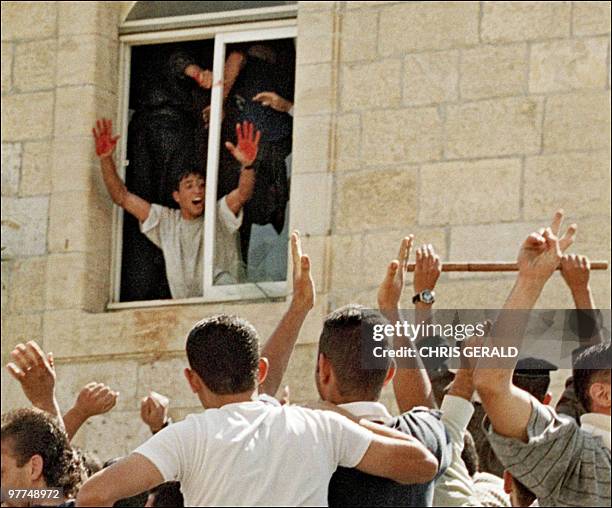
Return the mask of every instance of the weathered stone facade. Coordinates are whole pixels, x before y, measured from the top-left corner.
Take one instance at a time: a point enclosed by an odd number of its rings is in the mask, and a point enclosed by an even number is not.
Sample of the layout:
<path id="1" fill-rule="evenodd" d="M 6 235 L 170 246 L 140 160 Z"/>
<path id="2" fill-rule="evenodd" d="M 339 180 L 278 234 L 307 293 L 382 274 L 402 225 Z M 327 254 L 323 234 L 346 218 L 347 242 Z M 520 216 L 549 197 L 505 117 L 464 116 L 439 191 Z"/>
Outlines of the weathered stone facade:
<path id="1" fill-rule="evenodd" d="M 434 243 L 445 259 L 513 260 L 519 241 L 534 227 L 548 221 L 556 206 L 563 206 L 580 227 L 575 252 L 610 260 L 610 2 L 299 2 L 291 225 L 306 235 L 305 250 L 312 256 L 319 301 L 304 329 L 286 377 L 295 401 L 315 397 L 313 378 L 318 333 L 323 315 L 330 309 L 351 301 L 374 304 L 377 284 L 402 235 L 414 232 L 418 241 Z M 118 26 L 131 2 L 2 2 L 2 363 L 16 342 L 34 338 L 56 357 L 61 405 L 66 408 L 79 387 L 91 380 L 107 382 L 121 391 L 119 406 L 106 416 L 94 418 L 78 435 L 77 442 L 106 456 L 127 452 L 147 435 L 138 418 L 139 399 L 151 388 L 171 397 L 176 418 L 198 405 L 182 379 L 184 337 L 195 319 L 219 311 L 238 313 L 251 320 L 266 338 L 287 306 L 284 302 L 214 304 L 106 311 L 110 279 L 112 208 L 100 176 L 89 131 L 96 117 L 117 115 Z M 438 291 L 440 307 L 500 307 L 513 280 L 509 275 L 442 276 Z M 539 303 L 550 308 L 571 306 L 571 297 L 556 275 Z M 3 371 L 2 411 L 25 403 L 20 389 Z M 591 276 L 599 306 L 610 306 L 609 272 Z"/>

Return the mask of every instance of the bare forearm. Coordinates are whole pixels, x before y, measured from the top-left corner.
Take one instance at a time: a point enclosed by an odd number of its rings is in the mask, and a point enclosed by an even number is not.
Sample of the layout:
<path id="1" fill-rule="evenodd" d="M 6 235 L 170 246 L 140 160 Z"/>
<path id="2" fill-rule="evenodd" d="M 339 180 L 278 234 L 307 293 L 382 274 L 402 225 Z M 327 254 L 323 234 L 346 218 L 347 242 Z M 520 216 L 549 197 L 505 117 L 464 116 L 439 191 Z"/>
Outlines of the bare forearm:
<path id="1" fill-rule="evenodd" d="M 245 63 L 245 58 L 243 54 L 239 52 L 232 52 L 227 58 L 224 69 L 224 86 L 223 95 L 225 99 L 228 96 Z"/>
<path id="2" fill-rule="evenodd" d="M 128 193 L 128 191 L 123 181 L 119 177 L 117 173 L 116 166 L 112 157 L 112 156 L 100 157 L 100 160 L 103 179 L 106 187 L 113 202 L 119 206 L 123 206 Z"/>
<path id="3" fill-rule="evenodd" d="M 87 419 L 87 415 L 82 414 L 77 408 L 73 407 L 65 413 L 63 417 L 64 421 L 65 429 L 68 436 L 69 441 L 71 441 L 80 428 L 84 423 Z"/>
<path id="4" fill-rule="evenodd" d="M 594 300 L 590 286 L 580 288 L 572 289 L 572 295 L 576 309 L 585 310 L 591 310 L 596 308 Z"/>
<path id="5" fill-rule="evenodd" d="M 448 395 L 459 397 L 471 402 L 474 390 L 474 387 L 472 379 L 472 375 L 470 371 L 463 369 L 459 369 L 448 391 Z"/>
<path id="6" fill-rule="evenodd" d="M 262 356 L 266 357 L 270 363 L 268 375 L 261 387 L 262 391 L 267 394 L 273 396 L 276 394 L 288 365 L 292 353 L 300 331 L 309 310 L 298 308 L 292 305 L 286 312 L 273 333 L 266 343 L 262 351 Z"/>

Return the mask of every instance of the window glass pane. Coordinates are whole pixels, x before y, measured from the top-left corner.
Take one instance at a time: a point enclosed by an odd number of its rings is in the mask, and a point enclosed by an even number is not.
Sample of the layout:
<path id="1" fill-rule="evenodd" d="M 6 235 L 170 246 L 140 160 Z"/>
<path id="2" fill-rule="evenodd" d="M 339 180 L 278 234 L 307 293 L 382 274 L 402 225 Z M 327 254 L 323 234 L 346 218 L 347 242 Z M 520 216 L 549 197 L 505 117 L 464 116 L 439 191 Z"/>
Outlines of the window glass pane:
<path id="1" fill-rule="evenodd" d="M 286 39 L 230 44 L 226 46 L 225 82 L 233 81 L 225 91 L 219 159 L 217 196 L 222 198 L 239 189 L 243 196 L 246 189 L 251 198 L 242 206 L 237 218 L 241 220 L 237 235 L 230 236 L 231 220 L 218 208 L 215 252 L 214 283 L 220 285 L 240 283 L 285 280 L 287 267 L 288 213 L 292 141 L 295 59 L 294 39 Z M 261 133 L 254 167 L 254 186 L 250 180 L 251 176 L 240 172 L 244 162 L 243 152 L 248 149 L 248 141 L 243 151 L 238 140 L 237 124 L 243 137 L 248 137 L 250 126 Z M 226 147 L 227 141 L 237 148 L 231 150 Z M 238 244 L 238 265 L 234 249 Z"/>

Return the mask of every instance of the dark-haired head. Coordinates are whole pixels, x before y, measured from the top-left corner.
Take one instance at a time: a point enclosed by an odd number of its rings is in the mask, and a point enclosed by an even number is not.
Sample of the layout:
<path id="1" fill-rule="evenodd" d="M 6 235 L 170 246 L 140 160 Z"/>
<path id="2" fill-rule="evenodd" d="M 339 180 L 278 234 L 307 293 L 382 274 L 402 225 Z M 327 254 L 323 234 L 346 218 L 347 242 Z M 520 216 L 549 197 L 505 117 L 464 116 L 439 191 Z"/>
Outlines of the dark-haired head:
<path id="1" fill-rule="evenodd" d="M 385 384 L 392 376 L 394 369 L 390 369 L 392 364 L 389 358 L 383 360 L 386 368 L 368 369 L 362 367 L 361 345 L 362 337 L 362 327 L 370 328 L 378 324 L 388 323 L 379 312 L 367 309 L 359 305 L 351 304 L 338 309 L 327 316 L 320 336 L 316 380 L 320 396 L 325 400 L 337 403 L 364 400 L 373 401 L 378 400 L 382 389 Z M 384 348 L 390 348 L 389 341 L 386 339 L 377 344 Z"/>
<path id="2" fill-rule="evenodd" d="M 78 457 L 74 452 L 63 429 L 55 417 L 43 411 L 33 408 L 22 408 L 3 415 L 0 440 L 2 448 L 2 475 L 3 489 L 32 489 L 57 488 L 62 489 L 67 498 L 75 496 L 77 491 L 85 477 L 85 472 Z"/>
<path id="3" fill-rule="evenodd" d="M 612 356 L 610 342 L 608 341 L 590 347 L 586 349 L 578 356 L 574 362 L 573 371 L 573 379 L 575 392 L 577 397 L 587 412 L 595 412 L 610 415 L 611 381 L 611 372 Z"/>
<path id="4" fill-rule="evenodd" d="M 258 381 L 258 372 L 260 367 L 259 346 L 259 335 L 253 326 L 245 320 L 237 317 L 221 314 L 204 319 L 197 323 L 190 332 L 187 338 L 186 352 L 190 367 L 211 393 L 218 396 L 240 394 L 255 391 Z M 190 384 L 195 387 L 190 379 Z"/>

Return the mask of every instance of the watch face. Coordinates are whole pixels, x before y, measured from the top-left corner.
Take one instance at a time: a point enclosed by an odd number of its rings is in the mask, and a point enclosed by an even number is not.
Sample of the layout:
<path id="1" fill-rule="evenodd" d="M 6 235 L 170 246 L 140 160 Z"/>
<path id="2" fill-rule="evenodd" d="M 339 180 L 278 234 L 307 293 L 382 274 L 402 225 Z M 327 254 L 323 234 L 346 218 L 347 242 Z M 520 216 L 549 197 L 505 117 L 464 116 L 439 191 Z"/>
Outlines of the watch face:
<path id="1" fill-rule="evenodd" d="M 428 290 L 424 290 L 421 294 L 421 300 L 425 303 L 429 304 L 434 302 L 434 294 L 432 291 Z"/>

